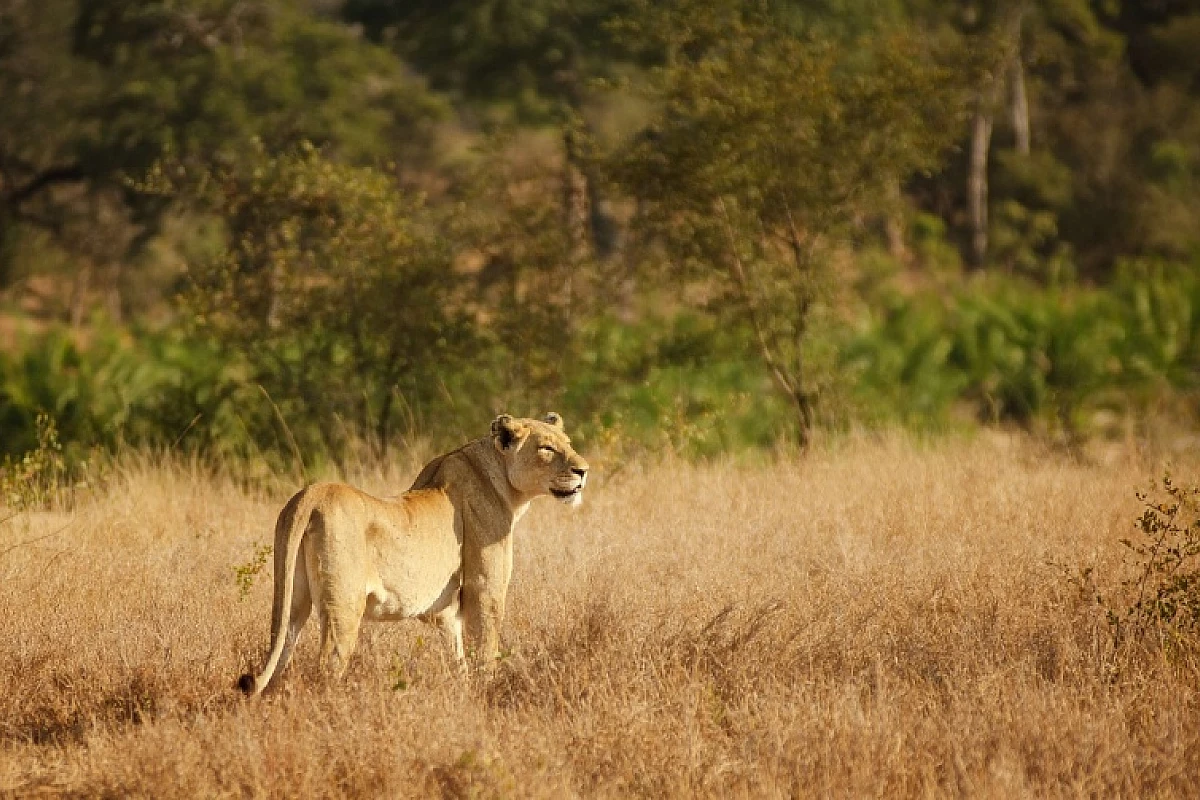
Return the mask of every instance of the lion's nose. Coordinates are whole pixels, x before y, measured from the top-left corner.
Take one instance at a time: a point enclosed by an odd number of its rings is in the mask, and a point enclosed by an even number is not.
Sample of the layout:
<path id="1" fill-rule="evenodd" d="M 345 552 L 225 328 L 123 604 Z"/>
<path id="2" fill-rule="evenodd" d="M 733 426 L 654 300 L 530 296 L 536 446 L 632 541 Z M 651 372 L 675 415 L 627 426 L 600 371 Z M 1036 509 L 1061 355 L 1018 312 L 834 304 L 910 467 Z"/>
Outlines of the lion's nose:
<path id="1" fill-rule="evenodd" d="M 572 467 L 571 472 L 582 479 L 582 478 L 586 476 L 587 471 L 588 471 L 586 467 Z"/>

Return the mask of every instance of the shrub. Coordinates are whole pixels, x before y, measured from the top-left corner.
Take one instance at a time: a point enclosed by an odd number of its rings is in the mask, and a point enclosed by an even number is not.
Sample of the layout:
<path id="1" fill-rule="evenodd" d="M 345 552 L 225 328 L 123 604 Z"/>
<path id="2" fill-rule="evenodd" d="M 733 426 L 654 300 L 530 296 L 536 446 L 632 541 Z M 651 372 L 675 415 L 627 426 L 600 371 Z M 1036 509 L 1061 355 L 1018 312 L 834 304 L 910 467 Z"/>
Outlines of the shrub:
<path id="1" fill-rule="evenodd" d="M 70 504 L 75 490 L 89 485 L 95 480 L 86 460 L 68 465 L 53 417 L 43 412 L 36 416 L 37 445 L 17 458 L 7 456 L 0 470 L 0 504 L 17 513 L 32 510 L 45 510 Z"/>
<path id="2" fill-rule="evenodd" d="M 1085 601 L 1096 605 L 1103 613 L 1111 634 L 1109 644 L 1116 653 L 1133 646 L 1151 646 L 1169 656 L 1195 648 L 1200 627 L 1200 487 L 1179 486 L 1167 472 L 1160 481 L 1152 481 L 1148 490 L 1136 492 L 1143 509 L 1132 525 L 1138 530 L 1136 535 L 1119 539 L 1125 553 L 1122 572 L 1113 578 L 1098 574 L 1095 566 L 1081 567 L 1060 563 L 1053 563 Z"/>
<path id="3" fill-rule="evenodd" d="M 192 284 L 187 310 L 198 332 L 218 344 L 225 359 L 246 365 L 248 382 L 260 386 L 274 418 L 263 428 L 286 427 L 289 446 L 311 461 L 327 456 L 339 459 L 354 441 L 366 441 L 384 452 L 394 432 L 404 402 L 435 395 L 441 375 L 454 370 L 478 339 L 466 280 L 456 271 L 448 241 L 439 234 L 439 223 L 420 196 L 400 190 L 388 172 L 335 163 L 310 145 L 276 155 L 257 147 L 247 168 L 186 170 L 164 165 L 148 181 L 148 188 L 181 198 L 194 198 L 225 222 L 228 241 L 218 257 L 188 265 Z"/>
<path id="4" fill-rule="evenodd" d="M 1167 394 L 1195 391 L 1200 370 L 1200 282 L 1191 270 L 1158 264 L 1130 263 L 1114 286 L 1102 290 L 1077 286 L 1044 288 L 1024 280 L 995 277 L 944 292 L 882 293 L 863 324 L 841 345 L 842 369 L 853 376 L 856 400 L 865 410 L 919 424 L 943 421 L 954 402 L 967 401 L 980 420 L 1048 424 L 1073 436 L 1087 433 L 1089 413 L 1101 409 L 1136 412 Z"/>
<path id="5" fill-rule="evenodd" d="M 1153 484 L 1148 492 L 1137 493 L 1144 509 L 1135 523 L 1139 536 L 1120 540 L 1132 558 L 1133 574 L 1120 582 L 1130 598 L 1124 608 L 1110 607 L 1107 612 L 1116 640 L 1151 637 L 1164 647 L 1187 643 L 1195 644 L 1194 636 L 1200 628 L 1200 545 L 1200 487 L 1184 487 L 1176 484 L 1166 473 L 1160 483 Z"/>

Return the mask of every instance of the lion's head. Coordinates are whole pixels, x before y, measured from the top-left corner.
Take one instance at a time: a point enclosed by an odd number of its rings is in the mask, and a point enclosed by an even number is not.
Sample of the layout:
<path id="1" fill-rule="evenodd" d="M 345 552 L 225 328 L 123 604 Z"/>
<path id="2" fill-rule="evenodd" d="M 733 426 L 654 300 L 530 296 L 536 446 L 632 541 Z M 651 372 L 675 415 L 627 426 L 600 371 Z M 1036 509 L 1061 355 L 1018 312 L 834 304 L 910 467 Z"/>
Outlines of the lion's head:
<path id="1" fill-rule="evenodd" d="M 494 445 L 504 457 L 509 482 L 516 489 L 526 495 L 550 494 L 564 503 L 576 505 L 580 502 L 589 467 L 586 461 L 573 450 L 569 437 L 564 433 L 562 416 L 552 412 L 540 420 L 500 415 L 492 422 L 491 429 Z"/>

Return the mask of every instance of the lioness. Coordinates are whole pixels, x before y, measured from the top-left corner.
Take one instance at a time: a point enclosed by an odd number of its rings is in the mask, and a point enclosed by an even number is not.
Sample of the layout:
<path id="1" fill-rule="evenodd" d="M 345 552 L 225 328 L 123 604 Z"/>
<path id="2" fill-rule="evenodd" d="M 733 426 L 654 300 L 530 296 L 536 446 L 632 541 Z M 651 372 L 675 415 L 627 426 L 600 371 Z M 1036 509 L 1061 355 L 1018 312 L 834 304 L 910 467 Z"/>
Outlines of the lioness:
<path id="1" fill-rule="evenodd" d="M 340 678 L 355 647 L 361 621 L 417 617 L 435 623 L 445 633 L 460 665 L 464 662 L 463 623 L 478 656 L 489 661 L 499 655 L 499 633 L 512 566 L 513 528 L 534 497 L 548 494 L 573 505 L 580 503 L 589 464 L 573 450 L 559 414 L 549 413 L 542 421 L 500 415 L 491 424 L 491 435 L 473 441 L 426 464 L 409 490 L 393 499 L 379 499 L 342 483 L 310 485 L 291 498 L 279 515 L 275 529 L 271 648 L 265 665 L 257 677 L 243 674 L 237 685 L 248 694 L 256 694 L 274 685 L 286 666 L 298 636 L 315 605 L 321 628 L 321 663 L 327 675 Z"/>

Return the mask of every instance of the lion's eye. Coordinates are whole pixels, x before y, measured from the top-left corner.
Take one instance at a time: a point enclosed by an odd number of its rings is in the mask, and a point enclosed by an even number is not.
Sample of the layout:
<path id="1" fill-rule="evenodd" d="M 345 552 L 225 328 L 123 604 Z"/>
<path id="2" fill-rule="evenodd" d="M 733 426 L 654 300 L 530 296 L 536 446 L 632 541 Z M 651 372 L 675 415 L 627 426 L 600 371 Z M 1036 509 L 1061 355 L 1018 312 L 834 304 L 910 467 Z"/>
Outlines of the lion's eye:
<path id="1" fill-rule="evenodd" d="M 547 455 L 553 455 L 556 451 L 552 446 L 546 445 L 542 445 L 538 448 L 540 452 Z"/>

